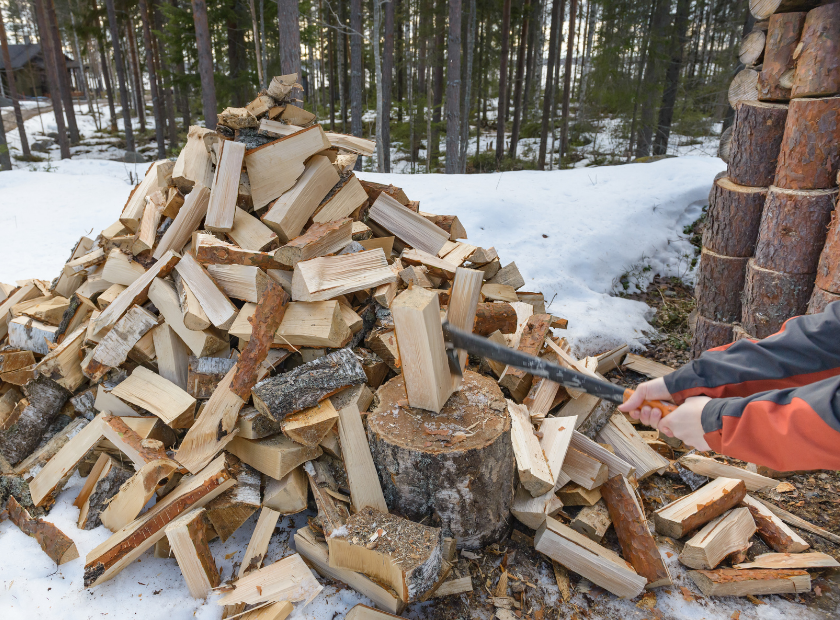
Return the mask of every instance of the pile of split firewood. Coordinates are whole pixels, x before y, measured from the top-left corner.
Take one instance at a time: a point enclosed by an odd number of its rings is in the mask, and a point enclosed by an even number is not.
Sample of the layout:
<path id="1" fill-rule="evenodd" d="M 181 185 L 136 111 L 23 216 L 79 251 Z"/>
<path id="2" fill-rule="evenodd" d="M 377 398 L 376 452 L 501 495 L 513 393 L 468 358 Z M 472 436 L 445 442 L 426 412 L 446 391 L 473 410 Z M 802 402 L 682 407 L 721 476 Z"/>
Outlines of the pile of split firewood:
<path id="1" fill-rule="evenodd" d="M 313 116 L 288 100 L 296 76 L 280 76 L 246 108 L 225 110 L 215 131 L 194 126 L 177 161 L 156 161 L 131 193 L 117 221 L 93 239 L 81 238 L 55 281 L 30 280 L 3 288 L 0 309 L 0 510 L 60 565 L 79 557 L 71 536 L 43 519 L 74 472 L 87 478 L 76 499 L 79 528 L 107 527 L 114 534 L 83 559 L 86 588 L 106 582 L 147 551 L 176 559 L 193 597 L 220 592 L 226 618 L 260 609 L 260 618 L 281 618 L 322 591 L 315 574 L 345 583 L 393 614 L 412 602 L 472 591 L 472 577 L 453 569 L 454 558 L 506 540 L 515 519 L 536 531 L 535 549 L 622 598 L 671 582 L 636 493 L 637 482 L 674 465 L 655 450 L 672 448 L 640 433 L 610 404 L 491 361 L 461 357 L 463 375 L 452 374 L 444 348 L 441 320 L 590 374 L 606 373 L 628 354 L 626 347 L 577 361 L 551 329 L 566 329 L 566 321 L 546 313 L 543 294 L 519 291 L 525 284 L 514 262 L 502 267 L 495 249 L 471 246 L 457 217 L 426 214 L 398 188 L 360 181 L 351 171 L 358 156 L 372 154 L 370 140 L 324 132 Z M 745 495 L 772 479 L 691 454 L 682 465 L 717 479 L 653 514 L 658 532 L 677 538 L 703 527 L 685 546 L 681 559 L 707 594 L 797 593 L 810 588 L 806 568 L 834 561 L 820 554 L 759 558 L 749 566 L 713 571 L 726 556 L 744 551 L 755 531 L 779 552 L 800 552 L 808 546 L 779 520 L 779 511 Z M 227 539 L 259 510 L 259 516 L 233 579 L 222 585 L 209 542 Z M 262 566 L 278 517 L 305 511 L 309 504 L 318 510 L 294 536 L 296 554 Z M 625 558 L 599 544 L 612 521 Z M 629 356 L 625 363 L 644 372 L 661 372 L 651 361 Z M 496 585 L 499 614 L 511 613 L 505 586 Z M 379 618 L 387 615 L 360 605 L 347 618 Z M 585 506 L 571 521 L 563 508 Z"/>

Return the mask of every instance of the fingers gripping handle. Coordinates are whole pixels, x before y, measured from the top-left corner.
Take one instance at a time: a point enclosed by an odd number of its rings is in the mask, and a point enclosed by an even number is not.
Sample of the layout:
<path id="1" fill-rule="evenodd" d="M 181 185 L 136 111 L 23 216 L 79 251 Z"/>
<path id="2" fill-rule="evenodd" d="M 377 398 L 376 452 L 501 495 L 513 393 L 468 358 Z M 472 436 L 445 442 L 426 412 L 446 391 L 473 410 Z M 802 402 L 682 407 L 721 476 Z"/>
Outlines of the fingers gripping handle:
<path id="1" fill-rule="evenodd" d="M 677 408 L 676 404 L 658 400 L 646 400 L 638 407 L 640 408 L 646 406 L 660 410 L 663 418 L 672 412 Z M 634 393 L 634 391 L 628 388 L 624 391 L 623 398 L 625 403 Z"/>

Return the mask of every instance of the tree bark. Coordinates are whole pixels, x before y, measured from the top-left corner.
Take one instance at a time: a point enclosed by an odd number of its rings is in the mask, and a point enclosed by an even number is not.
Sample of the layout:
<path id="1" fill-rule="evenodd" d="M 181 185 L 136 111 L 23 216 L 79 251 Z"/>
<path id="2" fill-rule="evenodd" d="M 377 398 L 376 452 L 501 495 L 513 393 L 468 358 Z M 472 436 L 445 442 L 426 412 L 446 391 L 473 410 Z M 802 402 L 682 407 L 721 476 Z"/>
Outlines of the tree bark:
<path id="1" fill-rule="evenodd" d="M 714 321 L 699 314 L 698 313 L 691 348 L 691 358 L 695 359 L 706 350 L 724 345 L 733 341 L 733 327 L 731 324 Z"/>
<path id="2" fill-rule="evenodd" d="M 249 0 L 249 7 L 252 23 L 252 35 L 254 39 L 254 43 L 255 57 L 257 66 L 258 78 L 261 89 L 267 86 L 267 82 L 264 75 L 262 65 L 262 58 L 260 42 L 261 41 L 258 24 L 254 0 Z"/>
<path id="3" fill-rule="evenodd" d="M 800 40 L 801 52 L 796 60 L 796 65 L 791 97 L 831 96 L 840 93 L 840 4 L 827 4 L 808 12 Z"/>
<path id="4" fill-rule="evenodd" d="M 72 95 L 72 86 L 70 82 L 65 56 L 63 52 L 61 38 L 57 22 L 57 16 L 53 0 L 45 0 L 45 9 L 49 29 L 52 33 L 53 47 L 59 79 L 58 83 L 63 101 L 65 114 L 71 142 L 76 143 L 80 142 L 80 135 L 75 116 Z"/>
<path id="5" fill-rule="evenodd" d="M 806 16 L 805 12 L 775 14 L 770 17 L 765 47 L 765 54 L 761 71 L 758 82 L 759 93 L 758 98 L 765 101 L 788 101 L 791 96 L 791 88 L 780 85 L 782 76 L 792 77 L 796 62 L 794 58 L 794 52 L 800 39 Z"/>
<path id="6" fill-rule="evenodd" d="M 762 211 L 768 192 L 767 188 L 752 188 L 735 184 L 727 176 L 716 180 L 711 192 L 706 226 L 703 235 L 703 246 L 712 252 L 732 257 L 749 257 L 753 255 L 760 225 Z"/>
<path id="7" fill-rule="evenodd" d="M 201 83 L 203 113 L 205 121 L 205 125 L 208 129 L 215 130 L 218 122 L 217 117 L 213 59 L 206 5 L 206 0 L 192 0 L 193 16 L 195 30 L 199 72 Z"/>
<path id="8" fill-rule="evenodd" d="M 759 267 L 789 274 L 812 274 L 816 272 L 837 195 L 837 190 L 814 190 L 810 191 L 788 190 L 771 187 L 763 211 L 755 253 L 755 264 Z"/>
<path id="9" fill-rule="evenodd" d="M 773 14 L 786 13 L 797 11 L 808 11 L 821 4 L 820 0 L 749 0 L 749 9 L 755 19 L 760 20 L 771 18 Z"/>
<path id="10" fill-rule="evenodd" d="M 509 156 L 514 159 L 516 156 L 522 117 L 522 99 L 523 95 L 526 45 L 528 39 L 530 10 L 530 0 L 525 0 L 523 7 L 522 27 L 520 37 L 519 47 L 517 55 L 517 64 L 515 77 L 514 98 L 514 114 L 511 141 L 509 151 Z"/>
<path id="11" fill-rule="evenodd" d="M 643 99 L 641 107 L 635 154 L 636 158 L 649 156 L 651 152 L 654 124 L 656 85 L 659 78 L 659 69 L 663 40 L 662 31 L 666 22 L 670 3 L 664 0 L 657 0 L 653 13 L 652 26 L 649 33 L 650 38 L 643 79 Z"/>
<path id="12" fill-rule="evenodd" d="M 134 80 L 134 86 L 140 131 L 145 133 L 146 127 L 145 93 L 142 77 L 142 71 L 139 62 L 139 54 L 134 33 L 135 28 L 132 20 L 129 14 L 127 17 L 126 29 L 128 42 L 130 53 L 129 57 L 131 70 Z"/>
<path id="13" fill-rule="evenodd" d="M 297 73 L 299 81 L 302 81 L 301 67 L 300 44 L 299 0 L 277 0 L 280 43 L 280 67 L 283 74 Z M 303 92 L 299 89 L 293 89 L 291 102 L 295 105 L 302 107 L 303 101 Z"/>
<path id="14" fill-rule="evenodd" d="M 835 214 L 828 229 L 827 238 L 822 250 L 817 270 L 816 285 L 822 289 L 834 294 L 840 294 L 840 219 Z"/>
<path id="15" fill-rule="evenodd" d="M 660 107 L 656 133 L 653 143 L 653 155 L 666 155 L 668 146 L 674 109 L 679 86 L 680 74 L 683 64 L 684 48 L 687 41 L 688 19 L 692 0 L 678 0 L 674 19 L 673 38 L 671 44 L 671 56 L 665 76 L 665 86 Z"/>
<path id="16" fill-rule="evenodd" d="M 837 186 L 837 172 L 840 167 L 840 97 L 819 99 L 798 99 L 791 101 L 784 136 L 782 141 L 774 185 L 787 189 L 825 189 Z"/>
<path id="17" fill-rule="evenodd" d="M 752 258 L 748 263 L 745 282 L 743 300 L 742 326 L 749 333 L 763 339 L 779 331 L 786 320 L 794 316 L 804 314 L 814 286 L 814 274 L 789 274 L 770 270 L 759 267 Z"/>
<path id="18" fill-rule="evenodd" d="M 33 452 L 71 394 L 57 383 L 46 377 L 42 376 L 22 386 L 26 399 L 20 401 L 12 415 L 17 419 L 6 419 L 5 430 L 0 430 L 0 454 L 13 465 L 21 461 Z"/>
<path id="19" fill-rule="evenodd" d="M 0 171 L 12 171 L 12 165 L 9 146 L 8 145 L 4 124 L 1 117 L 0 119 Z"/>
<path id="20" fill-rule="evenodd" d="M 558 167 L 562 166 L 562 160 L 568 151 L 569 108 L 571 91 L 571 80 L 573 68 L 572 59 L 573 61 L 575 30 L 575 22 L 577 7 L 577 0 L 571 0 L 569 20 L 569 32 L 568 41 L 566 47 L 562 112 L 563 125 L 561 131 L 560 153 L 558 159 Z"/>
<path id="21" fill-rule="evenodd" d="M 499 94 L 497 112 L 496 153 L 497 166 L 500 166 L 504 153 L 505 119 L 507 112 L 507 101 L 508 97 L 507 88 L 507 69 L 509 53 L 510 26 L 511 12 L 511 0 L 504 0 L 501 30 L 502 39 L 501 42 L 500 63 L 499 82 Z"/>
<path id="22" fill-rule="evenodd" d="M 767 187 L 773 184 L 783 135 L 788 114 L 788 105 L 753 101 L 744 101 L 736 105 L 735 119 L 729 153 L 728 175 L 731 181 L 740 185 L 755 187 Z"/>
<path id="23" fill-rule="evenodd" d="M 11 61 L 5 27 L 2 12 L 0 12 L 0 46 L 2 46 L 3 61 L 10 93 L 10 98 L 12 99 L 16 122 L 21 142 L 22 155 L 28 159 L 31 155 L 19 101 L 20 96 L 17 91 Z"/>
<path id="24" fill-rule="evenodd" d="M 444 535 L 455 537 L 459 547 L 474 549 L 502 540 L 508 533 L 511 524 L 510 507 L 514 498 L 515 461 L 511 439 L 511 426 L 502 392 L 493 380 L 466 370 L 462 388 L 453 394 L 439 414 L 396 404 L 406 398 L 403 375 L 396 376 L 377 391 L 379 405 L 368 417 L 368 438 L 386 501 L 390 509 L 416 521 L 431 517 L 431 523 L 442 528 Z M 474 424 L 478 424 L 466 438 L 453 434 L 434 434 L 430 431 L 470 428 Z"/>
<path id="25" fill-rule="evenodd" d="M 444 11 L 445 4 L 444 0 L 439 0 L 435 13 L 435 42 L 433 85 L 431 128 L 431 161 L 433 166 L 438 165 L 440 152 L 440 131 L 442 115 L 442 107 L 444 87 L 443 81 L 444 75 L 444 63 L 445 25 L 446 19 Z"/>
<path id="26" fill-rule="evenodd" d="M 837 294 L 824 290 L 818 286 L 815 286 L 805 314 L 815 314 L 823 312 L 829 303 L 840 300 L 840 294 Z"/>
<path id="27" fill-rule="evenodd" d="M 149 22 L 149 12 L 146 0 L 139 0 L 138 4 L 143 32 L 147 71 L 149 75 L 150 88 L 152 100 L 152 104 L 156 127 L 155 128 L 157 147 L 158 159 L 164 159 L 166 150 L 165 148 L 164 131 L 165 122 L 162 110 L 162 102 L 159 93 L 157 81 L 157 76 L 154 65 L 151 30 Z"/>
<path id="28" fill-rule="evenodd" d="M 461 0 L 449 0 L 448 56 L 447 73 L 446 102 L 446 153 L 445 172 L 449 174 L 461 173 L 460 158 L 460 138 L 461 124 L 460 119 L 461 109 L 461 22 L 462 4 Z"/>
<path id="29" fill-rule="evenodd" d="M 470 19 L 468 30 L 466 52 L 467 57 L 466 64 L 463 104 L 461 112 L 460 125 L 460 143 L 459 164 L 461 173 L 466 173 L 467 154 L 467 150 L 469 139 L 469 119 L 472 106 L 472 81 L 475 40 L 476 23 L 477 15 L 476 0 L 470 0 Z M 478 119 L 476 125 L 478 126 L 480 121 Z"/>
<path id="30" fill-rule="evenodd" d="M 375 148 L 377 164 L 377 171 L 380 173 L 384 172 L 383 133 L 383 126 L 385 122 L 383 111 L 384 97 L 382 79 L 382 62 L 380 49 L 382 24 L 381 5 L 381 0 L 373 0 L 373 21 L 371 33 L 371 44 L 373 53 L 374 69 L 374 78 L 376 94 L 376 115 L 375 138 Z"/>
<path id="31" fill-rule="evenodd" d="M 350 5 L 350 99 L 351 121 L 351 135 L 362 137 L 362 4 L 361 0 L 351 0 Z M 360 172 L 361 168 L 362 157 L 358 157 L 354 169 Z"/>
<path id="32" fill-rule="evenodd" d="M 118 133 L 118 128 L 114 99 L 114 93 L 110 76 L 110 72 L 108 69 L 107 60 L 105 56 L 103 39 L 97 39 L 97 43 L 100 56 L 100 62 L 103 70 L 102 72 L 108 101 L 110 117 L 110 128 L 112 133 Z"/>
<path id="33" fill-rule="evenodd" d="M 382 113 L 382 136 L 384 172 L 391 173 L 390 132 L 390 124 L 394 62 L 395 0 L 390 0 L 385 3 L 384 37 L 382 67 L 382 90 L 383 94 Z"/>
<path id="34" fill-rule="evenodd" d="M 552 0 L 552 6 L 549 48 L 547 64 L 547 71 L 546 84 L 543 102 L 541 136 L 537 165 L 540 170 L 545 170 L 545 164 L 548 136 L 548 129 L 554 106 L 555 87 L 554 82 L 554 69 L 559 46 L 560 16 L 561 6 L 566 0 Z"/>
<path id="35" fill-rule="evenodd" d="M 229 0 L 230 4 L 226 23 L 228 55 L 228 66 L 230 74 L 230 81 L 232 86 L 231 101 L 235 107 L 244 107 L 250 99 L 248 92 L 251 85 L 247 75 L 248 69 L 247 48 L 244 34 L 242 4 L 237 0 Z"/>
<path id="36" fill-rule="evenodd" d="M 167 121 L 170 145 L 170 148 L 174 149 L 178 143 L 177 127 L 175 117 L 175 106 L 173 94 L 169 63 L 166 51 L 163 47 L 162 40 L 155 35 L 154 39 L 157 52 L 158 61 L 163 77 L 163 82 L 162 93 Z M 161 32 L 164 28 L 163 17 L 159 7 L 153 4 L 152 11 L 153 9 L 156 31 Z"/>
<path id="37" fill-rule="evenodd" d="M 741 293 L 743 289 L 746 267 L 749 257 L 731 257 L 715 253 L 703 247 L 695 289 L 695 295 L 697 299 L 697 309 L 700 315 L 716 321 L 728 323 L 739 320 L 741 316 Z"/>
<path id="38" fill-rule="evenodd" d="M 62 159 L 70 158 L 69 144 L 67 132 L 65 125 L 56 65 L 51 62 L 45 62 L 45 69 L 50 96 L 56 121 L 59 145 Z M 48 60 L 54 56 L 52 38 L 49 34 L 49 28 L 46 16 L 45 0 L 34 0 L 36 11 L 36 17 L 39 35 L 39 39 L 44 50 L 44 57 Z"/>

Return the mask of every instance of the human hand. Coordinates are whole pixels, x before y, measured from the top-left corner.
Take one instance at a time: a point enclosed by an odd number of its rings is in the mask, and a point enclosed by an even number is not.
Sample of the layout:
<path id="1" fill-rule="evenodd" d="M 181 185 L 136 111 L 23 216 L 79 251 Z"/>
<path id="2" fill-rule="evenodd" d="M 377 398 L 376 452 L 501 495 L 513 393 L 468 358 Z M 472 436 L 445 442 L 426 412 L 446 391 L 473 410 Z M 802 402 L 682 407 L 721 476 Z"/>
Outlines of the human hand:
<path id="1" fill-rule="evenodd" d="M 619 410 L 625 413 L 629 413 L 632 418 L 639 420 L 644 424 L 656 428 L 658 423 L 662 417 L 662 412 L 657 408 L 652 408 L 649 406 L 641 406 L 644 401 L 657 400 L 671 400 L 671 395 L 666 387 L 664 379 L 660 378 L 645 382 L 637 386 L 632 396 L 624 403 L 618 406 Z"/>
<path id="2" fill-rule="evenodd" d="M 701 420 L 702 412 L 705 406 L 712 398 L 704 396 L 699 396 L 686 399 L 684 403 L 663 419 L 654 427 L 667 436 L 679 438 L 687 445 L 702 451 L 710 450 L 710 446 L 706 442 Z"/>

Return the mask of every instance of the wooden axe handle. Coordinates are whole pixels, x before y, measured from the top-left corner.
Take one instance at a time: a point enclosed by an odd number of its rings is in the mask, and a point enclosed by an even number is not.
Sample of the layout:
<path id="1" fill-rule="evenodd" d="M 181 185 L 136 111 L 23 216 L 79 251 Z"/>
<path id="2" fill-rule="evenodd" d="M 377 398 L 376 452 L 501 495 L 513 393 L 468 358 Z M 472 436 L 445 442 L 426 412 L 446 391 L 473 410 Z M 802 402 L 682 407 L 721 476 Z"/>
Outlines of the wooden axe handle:
<path id="1" fill-rule="evenodd" d="M 640 405 L 640 409 L 645 406 L 658 409 L 662 412 L 662 418 L 663 418 L 675 410 L 678 406 L 676 404 L 658 400 L 646 400 Z M 634 390 L 628 389 L 624 390 L 623 398 L 625 403 L 634 394 Z"/>

